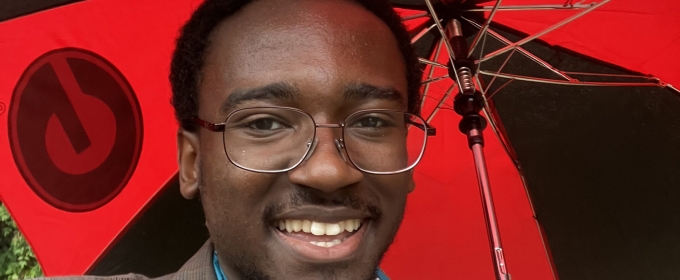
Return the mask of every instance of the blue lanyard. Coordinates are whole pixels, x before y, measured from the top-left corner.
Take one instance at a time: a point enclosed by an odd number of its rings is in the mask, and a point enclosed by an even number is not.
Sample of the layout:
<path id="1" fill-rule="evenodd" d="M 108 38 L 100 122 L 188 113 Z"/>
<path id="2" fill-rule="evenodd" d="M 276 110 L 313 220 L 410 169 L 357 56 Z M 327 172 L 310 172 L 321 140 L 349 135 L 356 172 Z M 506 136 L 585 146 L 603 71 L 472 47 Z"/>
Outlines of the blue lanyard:
<path id="1" fill-rule="evenodd" d="M 214 251 L 213 258 L 213 263 L 215 272 L 217 279 L 218 280 L 228 280 L 224 274 L 219 263 L 216 251 Z"/>
<path id="2" fill-rule="evenodd" d="M 219 263 L 216 251 L 214 251 L 213 258 L 213 263 L 215 272 L 217 279 L 218 280 L 228 280 L 224 274 Z M 376 271 L 377 277 L 378 275 L 378 280 L 389 280 L 389 279 L 382 270 L 378 268 Z"/>

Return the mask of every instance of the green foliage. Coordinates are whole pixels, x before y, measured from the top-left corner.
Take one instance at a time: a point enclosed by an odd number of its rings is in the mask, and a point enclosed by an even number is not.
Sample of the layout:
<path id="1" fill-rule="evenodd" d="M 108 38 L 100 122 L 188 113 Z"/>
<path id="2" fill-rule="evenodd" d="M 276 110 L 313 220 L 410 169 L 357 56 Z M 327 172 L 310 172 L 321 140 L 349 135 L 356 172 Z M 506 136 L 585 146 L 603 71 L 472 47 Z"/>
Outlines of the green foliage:
<path id="1" fill-rule="evenodd" d="M 10 280 L 32 278 L 42 276 L 42 271 L 31 249 L 18 229 L 4 206 L 0 202 L 0 279 L 6 279 Z"/>

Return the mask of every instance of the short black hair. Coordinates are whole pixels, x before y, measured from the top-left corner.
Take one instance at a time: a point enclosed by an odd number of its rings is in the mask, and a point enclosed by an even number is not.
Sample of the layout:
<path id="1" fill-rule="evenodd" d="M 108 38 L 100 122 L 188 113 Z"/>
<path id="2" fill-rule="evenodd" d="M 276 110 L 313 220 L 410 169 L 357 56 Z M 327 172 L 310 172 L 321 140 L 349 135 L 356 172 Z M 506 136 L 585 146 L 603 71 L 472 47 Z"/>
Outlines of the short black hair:
<path id="1" fill-rule="evenodd" d="M 172 58 L 169 78 L 172 86 L 172 103 L 174 107 L 176 117 L 183 129 L 193 131 L 197 128 L 192 120 L 198 115 L 198 90 L 202 70 L 210 42 L 210 34 L 217 25 L 225 19 L 231 16 L 254 0 L 206 0 L 199 6 L 181 29 Z M 422 72 L 410 42 L 410 38 L 400 18 L 393 9 L 389 1 L 385 0 L 355 0 L 360 4 L 379 18 L 390 28 L 398 43 L 406 68 L 406 74 L 408 85 L 408 111 L 415 114 L 419 114 L 420 108 L 420 81 Z"/>

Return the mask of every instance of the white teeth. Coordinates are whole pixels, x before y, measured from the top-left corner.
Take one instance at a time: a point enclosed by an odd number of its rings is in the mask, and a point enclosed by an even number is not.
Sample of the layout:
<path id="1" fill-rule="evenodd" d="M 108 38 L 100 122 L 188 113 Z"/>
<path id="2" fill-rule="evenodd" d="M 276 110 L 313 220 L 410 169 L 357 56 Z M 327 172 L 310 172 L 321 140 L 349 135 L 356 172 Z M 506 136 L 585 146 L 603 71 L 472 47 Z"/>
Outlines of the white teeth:
<path id="1" fill-rule="evenodd" d="M 311 233 L 314 235 L 324 235 L 326 230 L 325 224 L 324 223 L 312 222 L 311 225 Z"/>
<path id="2" fill-rule="evenodd" d="M 328 235 L 336 235 L 340 233 L 341 231 L 339 224 L 326 224 L 325 234 Z"/>
<path id="3" fill-rule="evenodd" d="M 292 232 L 300 232 L 311 233 L 314 235 L 337 235 L 343 232 L 343 231 L 352 232 L 356 230 L 360 227 L 362 220 L 360 219 L 350 219 L 336 223 L 325 223 L 306 220 L 279 220 L 278 227 L 281 231 Z"/>
<path id="4" fill-rule="evenodd" d="M 292 223 L 293 231 L 297 232 L 301 231 L 302 227 L 302 221 L 298 220 L 293 220 Z"/>
<path id="5" fill-rule="evenodd" d="M 320 242 L 310 241 L 309 243 L 320 247 L 324 247 L 329 248 L 339 244 L 343 242 L 338 239 L 335 239 L 335 240 L 328 242 Z"/>
<path id="6" fill-rule="evenodd" d="M 286 231 L 290 233 L 291 232 L 293 231 L 293 227 L 292 224 L 293 220 L 287 220 L 285 221 Z"/>
<path id="7" fill-rule="evenodd" d="M 354 230 L 354 220 L 347 220 L 345 224 L 345 230 L 349 232 L 353 232 Z"/>
<path id="8" fill-rule="evenodd" d="M 303 232 L 307 233 L 311 233 L 311 221 L 307 220 L 303 220 L 302 223 L 302 228 Z"/>

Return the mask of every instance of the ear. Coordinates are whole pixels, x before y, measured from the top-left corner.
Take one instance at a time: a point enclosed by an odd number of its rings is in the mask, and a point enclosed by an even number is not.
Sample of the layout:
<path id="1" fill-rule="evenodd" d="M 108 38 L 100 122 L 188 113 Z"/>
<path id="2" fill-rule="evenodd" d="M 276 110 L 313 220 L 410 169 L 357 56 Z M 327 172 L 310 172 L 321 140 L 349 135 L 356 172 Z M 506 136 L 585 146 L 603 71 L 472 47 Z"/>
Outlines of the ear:
<path id="1" fill-rule="evenodd" d="M 198 135 L 180 128 L 177 134 L 178 159 L 179 171 L 179 182 L 181 195 L 188 199 L 192 199 L 197 196 L 199 189 L 199 173 L 200 175 L 198 154 L 199 146 Z"/>
<path id="2" fill-rule="evenodd" d="M 408 185 L 409 183 L 408 189 L 408 193 L 409 193 L 413 192 L 416 186 L 416 185 L 415 181 L 413 177 L 414 169 L 412 169 L 408 172 L 410 173 L 409 180 Z"/>

